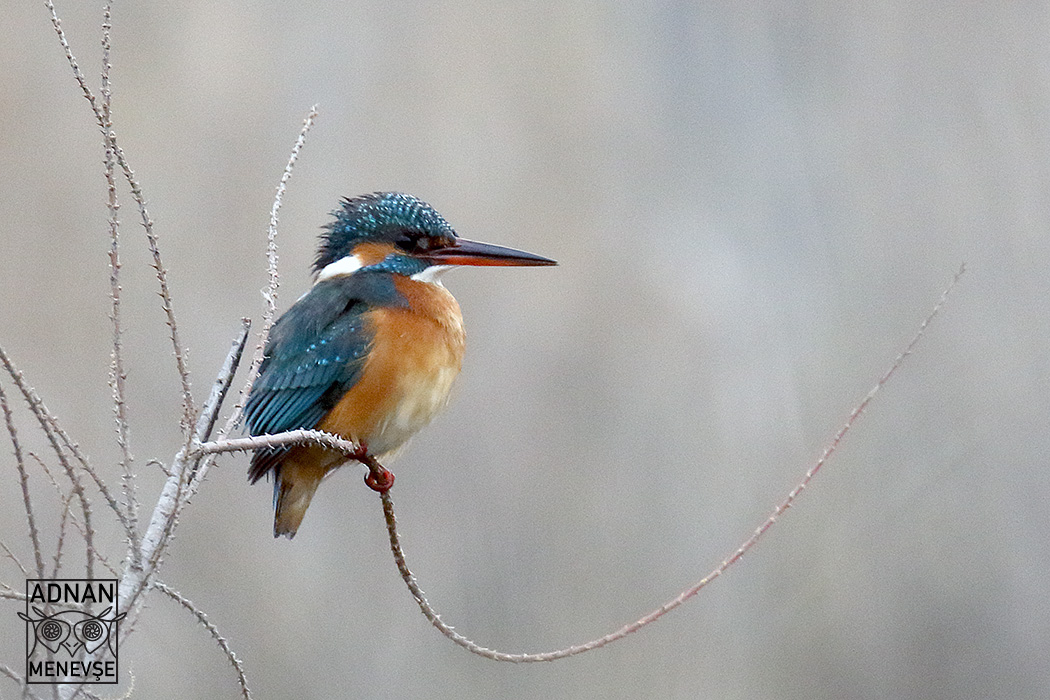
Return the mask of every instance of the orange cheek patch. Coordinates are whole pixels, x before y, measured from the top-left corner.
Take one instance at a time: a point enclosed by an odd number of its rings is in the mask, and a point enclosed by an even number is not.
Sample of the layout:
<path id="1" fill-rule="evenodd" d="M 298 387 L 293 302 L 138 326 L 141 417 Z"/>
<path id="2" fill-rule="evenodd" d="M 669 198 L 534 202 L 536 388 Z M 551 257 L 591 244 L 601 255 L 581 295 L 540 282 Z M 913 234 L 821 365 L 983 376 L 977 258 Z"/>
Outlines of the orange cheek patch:
<path id="1" fill-rule="evenodd" d="M 366 267 L 372 265 L 380 263 L 389 255 L 398 251 L 392 243 L 379 243 L 369 242 L 356 245 L 351 253 L 361 262 L 362 267 Z"/>

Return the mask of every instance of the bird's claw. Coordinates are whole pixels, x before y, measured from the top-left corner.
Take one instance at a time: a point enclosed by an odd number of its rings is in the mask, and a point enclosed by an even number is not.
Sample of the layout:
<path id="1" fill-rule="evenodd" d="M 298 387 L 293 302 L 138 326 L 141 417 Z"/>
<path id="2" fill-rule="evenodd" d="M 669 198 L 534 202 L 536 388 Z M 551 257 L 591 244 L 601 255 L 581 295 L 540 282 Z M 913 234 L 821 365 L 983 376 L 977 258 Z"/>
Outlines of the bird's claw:
<path id="1" fill-rule="evenodd" d="M 364 480 L 367 486 L 378 493 L 382 494 L 388 492 L 394 483 L 395 477 L 391 471 L 379 466 L 377 470 L 371 470 L 365 475 Z"/>

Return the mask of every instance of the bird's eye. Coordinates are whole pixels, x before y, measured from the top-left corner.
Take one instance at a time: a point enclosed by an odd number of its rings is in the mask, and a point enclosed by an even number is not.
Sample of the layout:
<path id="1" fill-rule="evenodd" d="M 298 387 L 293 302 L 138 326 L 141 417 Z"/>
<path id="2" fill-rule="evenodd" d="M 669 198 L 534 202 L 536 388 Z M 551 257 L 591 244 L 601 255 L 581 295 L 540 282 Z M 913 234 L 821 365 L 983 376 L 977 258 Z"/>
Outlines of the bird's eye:
<path id="1" fill-rule="evenodd" d="M 428 236 L 409 233 L 404 233 L 395 240 L 395 245 L 402 250 L 410 254 L 422 253 L 434 247 L 434 240 Z"/>

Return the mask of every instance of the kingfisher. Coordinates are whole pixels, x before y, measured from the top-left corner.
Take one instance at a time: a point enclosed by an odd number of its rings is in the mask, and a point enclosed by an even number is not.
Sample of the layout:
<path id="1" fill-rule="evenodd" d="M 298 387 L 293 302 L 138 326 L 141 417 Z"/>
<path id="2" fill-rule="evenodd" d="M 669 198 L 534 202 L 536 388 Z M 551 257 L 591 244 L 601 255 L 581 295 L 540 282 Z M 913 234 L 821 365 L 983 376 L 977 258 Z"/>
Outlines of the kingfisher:
<path id="1" fill-rule="evenodd" d="M 431 206 L 411 195 L 395 192 L 378 192 L 342 200 L 323 230 L 313 268 L 315 284 L 275 322 L 264 350 L 264 359 L 245 406 L 246 424 L 251 435 L 273 434 L 298 429 L 318 429 L 356 442 L 362 453 L 353 457 L 315 445 L 259 448 L 253 452 L 248 477 L 253 484 L 266 475 L 274 479 L 274 536 L 294 537 L 321 480 L 347 461 L 388 460 L 446 404 L 454 380 L 460 371 L 466 341 L 459 304 L 441 282 L 442 274 L 456 266 L 537 266 L 557 264 L 553 260 L 519 250 L 460 238 L 450 224 Z"/>

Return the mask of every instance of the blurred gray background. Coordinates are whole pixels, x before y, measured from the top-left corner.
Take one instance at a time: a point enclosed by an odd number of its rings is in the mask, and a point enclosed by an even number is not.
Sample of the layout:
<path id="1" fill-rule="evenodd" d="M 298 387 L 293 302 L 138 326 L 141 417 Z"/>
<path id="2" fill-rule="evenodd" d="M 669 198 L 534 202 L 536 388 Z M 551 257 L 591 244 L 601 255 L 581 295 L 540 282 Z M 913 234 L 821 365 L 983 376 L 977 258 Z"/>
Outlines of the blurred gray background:
<path id="1" fill-rule="evenodd" d="M 274 188 L 308 107 L 321 106 L 281 211 L 282 310 L 307 288 L 316 235 L 340 196 L 397 188 L 430 201 L 464 235 L 555 257 L 557 269 L 461 270 L 446 278 L 467 317 L 469 356 L 449 410 L 415 439 L 396 464 L 395 496 L 410 562 L 436 607 L 460 632 L 505 651 L 545 651 L 597 637 L 649 611 L 712 569 L 753 531 L 799 478 L 912 335 L 963 260 L 970 269 L 923 345 L 871 407 L 822 474 L 760 546 L 687 606 L 618 645 L 556 664 L 510 666 L 477 658 L 445 641 L 420 615 L 390 561 L 378 501 L 352 466 L 325 482 L 296 540 L 272 540 L 269 486 L 246 484 L 246 456 L 223 458 L 182 523 L 162 578 L 202 607 L 242 658 L 257 698 L 1042 698 L 1050 696 L 1050 437 L 1050 313 L 1050 20 L 1045 2 L 912 2 L 598 3 L 202 2 L 117 4 L 114 14 L 114 114 L 120 140 L 143 185 L 162 245 L 200 401 L 244 315 L 260 318 L 265 274 L 265 232 Z M 101 140 L 40 3 L 5 1 L 0 34 L 0 341 L 114 484 L 118 474 L 106 375 L 109 349 L 107 248 Z M 146 459 L 169 460 L 179 445 L 177 381 L 136 209 L 123 188 L 125 299 L 133 447 L 144 501 L 152 503 L 163 476 Z M 155 594 L 122 656 L 140 698 L 237 697 L 234 673 L 205 631 L 171 601 Z M 59 9 L 79 62 L 97 86 L 101 10 L 92 3 L 62 3 Z M 0 539 L 30 560 L 10 445 L 0 448 Z M 0 610 L 2 662 L 19 668 L 23 629 L 12 603 Z M 0 579 L 20 590 L 24 576 L 5 558 Z M 26 411 L 18 408 L 24 441 L 39 444 Z M 33 473 L 39 501 L 54 500 L 42 475 Z M 123 552 L 110 526 L 110 554 Z"/>

